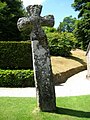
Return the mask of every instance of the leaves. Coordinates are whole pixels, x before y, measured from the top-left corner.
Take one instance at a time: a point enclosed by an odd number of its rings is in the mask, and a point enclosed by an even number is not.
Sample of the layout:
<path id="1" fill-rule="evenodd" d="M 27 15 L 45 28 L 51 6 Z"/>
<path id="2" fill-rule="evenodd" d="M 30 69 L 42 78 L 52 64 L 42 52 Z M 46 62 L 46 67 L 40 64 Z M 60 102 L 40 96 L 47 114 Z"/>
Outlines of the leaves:
<path id="1" fill-rule="evenodd" d="M 86 13 L 88 12 L 90 15 L 90 0 L 74 0 L 74 4 L 73 2 L 72 7 L 76 10 L 74 11 L 79 11 L 79 15 L 78 16 L 79 18 L 85 16 Z"/>
<path id="2" fill-rule="evenodd" d="M 0 42 L 0 68 L 7 69 L 27 69 L 32 68 L 32 63 L 31 48 L 31 43 L 29 42 L 17 42 L 13 41 L 15 42 Z"/>
<path id="3" fill-rule="evenodd" d="M 55 33 L 49 33 L 47 34 L 49 45 L 51 55 L 58 55 L 66 57 L 64 56 L 69 56 L 72 54 L 70 52 L 72 48 L 75 48 L 76 40 L 72 33 L 62 32 L 61 34 L 57 32 L 53 32 Z"/>
<path id="4" fill-rule="evenodd" d="M 22 38 L 20 33 L 17 27 L 17 22 L 18 18 L 23 16 L 24 14 L 24 10 L 22 4 L 23 3 L 19 0 L 0 0 L 0 40 L 3 41 L 1 40 L 5 41 L 9 41 L 14 40 L 14 41 L 21 40 Z"/>
<path id="5" fill-rule="evenodd" d="M 89 42 L 90 42 L 90 0 L 74 0 L 74 4 L 73 2 L 72 7 L 77 11 L 79 11 L 79 13 L 78 17 L 82 19 L 79 19 L 76 23 L 76 27 L 74 31 L 74 33 L 76 37 L 78 40 L 78 42 L 82 45 L 80 47 L 84 50 L 86 50 Z"/>
<path id="6" fill-rule="evenodd" d="M 3 2 L 3 4 L 0 0 L 0 11 L 5 8 L 7 4 L 5 3 L 7 2 Z"/>
<path id="7" fill-rule="evenodd" d="M 70 17 L 65 17 L 63 20 L 63 22 L 60 22 L 60 24 L 57 30 L 59 32 L 72 32 L 74 30 L 75 26 L 75 24 L 76 18 L 72 18 L 72 16 L 68 16 Z"/>
<path id="8" fill-rule="evenodd" d="M 0 69 L 0 87 L 30 87 L 34 86 L 34 82 L 33 75 L 34 77 L 33 72 L 32 70 L 4 70 Z"/>

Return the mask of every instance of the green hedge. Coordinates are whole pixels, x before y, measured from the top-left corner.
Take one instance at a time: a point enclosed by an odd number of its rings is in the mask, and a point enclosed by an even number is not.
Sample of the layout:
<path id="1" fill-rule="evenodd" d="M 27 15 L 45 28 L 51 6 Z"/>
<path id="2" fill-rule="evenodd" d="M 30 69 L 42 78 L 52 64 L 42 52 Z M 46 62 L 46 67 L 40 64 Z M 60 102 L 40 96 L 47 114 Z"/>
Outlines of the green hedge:
<path id="1" fill-rule="evenodd" d="M 0 44 L 0 68 L 3 69 L 32 69 L 32 62 L 31 47 L 31 42 L 27 41 L 29 42 L 16 42 L 12 41 L 6 42 L 1 41 Z"/>
<path id="2" fill-rule="evenodd" d="M 68 32 L 59 33 L 56 32 L 52 33 L 47 33 L 48 42 L 49 42 L 50 53 L 51 55 L 60 56 L 67 57 L 71 55 L 71 49 L 74 49 L 77 41 L 76 40 L 73 34 L 71 33 L 66 33 Z"/>
<path id="3" fill-rule="evenodd" d="M 34 86 L 34 80 L 33 75 L 34 77 L 33 72 L 32 70 L 0 70 L 0 87 L 30 87 Z"/>

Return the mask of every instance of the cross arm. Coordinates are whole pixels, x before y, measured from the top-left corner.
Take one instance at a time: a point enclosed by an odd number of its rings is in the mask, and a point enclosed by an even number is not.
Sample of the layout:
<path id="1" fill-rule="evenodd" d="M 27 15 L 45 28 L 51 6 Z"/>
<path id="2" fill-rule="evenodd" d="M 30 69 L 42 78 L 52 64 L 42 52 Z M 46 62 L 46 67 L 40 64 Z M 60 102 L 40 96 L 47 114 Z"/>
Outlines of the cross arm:
<path id="1" fill-rule="evenodd" d="M 54 16 L 52 15 L 46 15 L 48 16 L 41 17 L 41 24 L 42 26 L 53 27 L 54 25 Z"/>
<path id="2" fill-rule="evenodd" d="M 30 18 L 28 17 L 21 17 L 23 18 L 19 18 L 17 22 L 17 26 L 19 30 L 19 31 L 23 31 L 28 29 L 28 27 L 31 32 L 31 29 L 29 28 L 32 28 L 32 23 Z"/>

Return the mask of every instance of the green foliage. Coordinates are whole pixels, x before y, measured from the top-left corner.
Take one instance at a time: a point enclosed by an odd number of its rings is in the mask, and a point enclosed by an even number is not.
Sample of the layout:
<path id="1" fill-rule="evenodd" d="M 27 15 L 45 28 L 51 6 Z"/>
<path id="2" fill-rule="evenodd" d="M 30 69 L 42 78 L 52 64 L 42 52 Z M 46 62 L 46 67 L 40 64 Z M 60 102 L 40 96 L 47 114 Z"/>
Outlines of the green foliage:
<path id="1" fill-rule="evenodd" d="M 23 15 L 24 17 L 25 9 L 24 11 L 23 6 L 21 0 L 0 0 L 0 41 L 7 41 L 5 40 L 10 41 L 18 41 L 18 40 L 20 41 L 22 39 L 21 34 L 18 29 L 17 26 L 17 22 L 18 18 L 22 17 Z"/>
<path id="2" fill-rule="evenodd" d="M 74 29 L 74 34 L 75 36 L 78 40 L 78 47 L 79 47 L 84 50 L 86 50 L 88 45 L 90 41 L 90 18 L 88 19 L 82 19 L 77 21 L 75 31 Z"/>
<path id="3" fill-rule="evenodd" d="M 0 70 L 0 87 L 30 87 L 34 86 L 33 71 L 31 70 Z"/>
<path id="4" fill-rule="evenodd" d="M 72 16 L 68 16 L 70 17 L 65 17 L 63 20 L 63 22 L 60 22 L 60 24 L 58 28 L 57 29 L 58 32 L 72 32 L 75 28 L 75 24 L 76 18 L 72 18 Z"/>
<path id="5" fill-rule="evenodd" d="M 90 0 L 74 0 L 74 4 L 73 2 L 72 7 L 77 11 L 79 11 L 79 13 L 78 17 L 81 18 L 81 19 L 76 22 L 76 27 L 74 31 L 74 33 L 76 37 L 78 40 L 78 42 L 80 46 L 83 50 L 86 50 L 89 42 L 90 42 Z"/>
<path id="6" fill-rule="evenodd" d="M 0 11 L 5 8 L 7 4 L 4 2 L 2 3 L 0 0 Z"/>
<path id="7" fill-rule="evenodd" d="M 52 33 L 57 31 L 56 28 L 52 27 L 43 27 L 43 29 L 47 35 L 47 33 Z"/>
<path id="8" fill-rule="evenodd" d="M 79 11 L 79 13 L 78 17 L 80 18 L 81 17 L 90 15 L 90 0 L 74 0 L 74 4 L 73 2 L 72 7 L 76 10 L 74 11 Z"/>
<path id="9" fill-rule="evenodd" d="M 32 55 L 31 50 L 31 43 L 29 42 L 0 42 L 0 68 L 5 69 L 28 69 L 32 68 L 32 58 L 31 53 Z"/>
<path id="10" fill-rule="evenodd" d="M 62 32 L 64 33 L 59 34 L 61 33 L 48 33 L 47 36 L 48 38 L 50 51 L 51 55 L 58 55 L 66 57 L 66 56 L 70 56 L 71 55 L 71 51 L 70 53 L 71 49 L 75 48 L 76 40 L 73 35 L 72 33 Z"/>

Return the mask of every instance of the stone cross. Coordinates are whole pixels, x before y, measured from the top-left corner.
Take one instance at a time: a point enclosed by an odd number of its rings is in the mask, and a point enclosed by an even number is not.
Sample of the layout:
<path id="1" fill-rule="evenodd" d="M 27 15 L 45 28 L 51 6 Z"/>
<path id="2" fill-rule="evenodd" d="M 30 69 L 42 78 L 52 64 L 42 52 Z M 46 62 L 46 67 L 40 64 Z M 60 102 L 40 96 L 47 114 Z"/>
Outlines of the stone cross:
<path id="1" fill-rule="evenodd" d="M 41 111 L 54 111 L 56 108 L 56 103 L 55 90 L 52 75 L 51 63 L 50 59 L 50 55 L 48 45 L 47 38 L 41 26 L 47 26 L 52 27 L 54 24 L 54 17 L 51 15 L 46 16 L 42 17 L 40 16 L 42 8 L 42 6 L 40 5 L 29 5 L 27 8 L 28 14 L 29 12 L 30 17 L 23 17 L 18 19 L 17 25 L 19 30 L 27 30 L 27 28 L 30 32 L 30 36 L 32 48 L 33 60 L 34 76 L 36 89 L 37 99 L 38 107 L 39 107 Z"/>
<path id="2" fill-rule="evenodd" d="M 90 42 L 89 42 L 86 53 L 87 59 L 87 73 L 86 78 L 90 80 Z"/>

